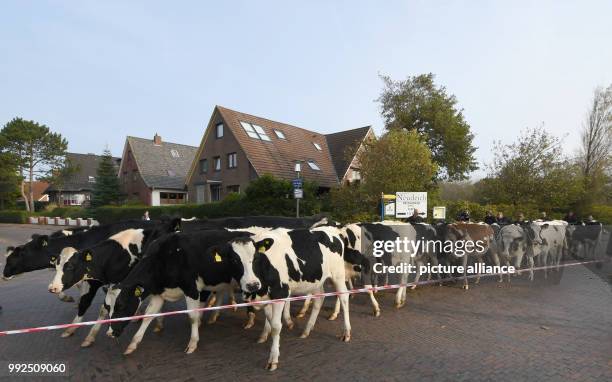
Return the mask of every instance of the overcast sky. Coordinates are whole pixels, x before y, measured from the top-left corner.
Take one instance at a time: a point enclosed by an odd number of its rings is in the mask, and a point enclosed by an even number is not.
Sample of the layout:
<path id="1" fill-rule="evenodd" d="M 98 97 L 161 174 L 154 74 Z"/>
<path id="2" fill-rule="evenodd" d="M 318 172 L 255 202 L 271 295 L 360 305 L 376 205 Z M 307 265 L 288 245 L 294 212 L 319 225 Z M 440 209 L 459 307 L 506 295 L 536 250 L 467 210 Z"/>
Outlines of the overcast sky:
<path id="1" fill-rule="evenodd" d="M 387 74 L 396 79 L 428 72 L 457 97 L 474 134 L 479 164 L 490 160 L 492 140 L 513 141 L 524 127 L 542 125 L 557 136 L 564 136 L 567 152 L 576 151 L 579 131 L 595 87 L 612 83 L 612 1 L 479 1 L 359 2 L 321 1 L 167 2 L 84 2 L 3 1 L 0 8 L 0 125 L 17 116 L 42 122 L 69 139 L 69 151 L 100 153 L 107 144 L 115 155 L 121 155 L 126 135 L 150 137 L 157 131 L 165 140 L 197 146 L 215 104 L 325 133 L 372 124 L 379 134 L 383 127 L 376 100 L 382 88 L 378 73 Z"/>

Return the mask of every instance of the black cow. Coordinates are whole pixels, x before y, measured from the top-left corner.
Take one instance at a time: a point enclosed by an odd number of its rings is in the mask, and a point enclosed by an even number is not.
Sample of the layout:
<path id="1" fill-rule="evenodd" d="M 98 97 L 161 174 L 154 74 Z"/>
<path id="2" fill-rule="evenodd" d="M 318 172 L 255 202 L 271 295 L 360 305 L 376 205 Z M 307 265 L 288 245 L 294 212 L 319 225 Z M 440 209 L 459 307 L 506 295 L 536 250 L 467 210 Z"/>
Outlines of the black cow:
<path id="1" fill-rule="evenodd" d="M 145 229 L 139 228 L 135 229 L 131 228 L 120 232 L 101 242 L 89 248 L 79 251 L 73 248 L 67 248 L 62 253 L 56 267 L 56 274 L 49 287 L 49 291 L 53 293 L 61 293 L 78 283 L 85 281 L 84 288 L 86 293 L 82 294 L 78 306 L 78 311 L 73 323 L 81 322 L 84 315 L 90 306 L 99 288 L 104 285 L 115 284 L 124 279 L 140 258 L 146 247 L 153 240 L 178 228 L 175 220 L 154 227 Z M 88 347 L 94 342 L 100 326 L 94 325 L 81 347 Z M 77 327 L 70 327 L 63 332 L 62 337 L 68 337 L 76 331 Z M 98 319 L 103 319 L 107 313 L 102 306 Z"/>
<path id="2" fill-rule="evenodd" d="M 597 258 L 596 254 L 596 250 L 602 236 L 603 230 L 603 223 L 593 221 L 591 222 L 584 222 L 581 224 L 569 225 L 567 231 L 570 236 L 569 244 L 570 253 L 574 256 L 583 259 L 588 259 L 592 260 Z"/>
<path id="3" fill-rule="evenodd" d="M 231 254 L 228 242 L 233 239 L 249 236 L 248 232 L 232 232 L 224 230 L 206 230 L 198 232 L 169 234 L 151 243 L 144 257 L 133 269 L 126 278 L 108 292 L 105 303 L 110 310 L 111 318 L 132 316 L 146 297 L 151 296 L 145 314 L 158 313 L 165 301 L 175 301 L 184 296 L 188 310 L 200 307 L 200 301 L 205 299 L 211 291 L 225 292 L 232 287 L 232 281 L 246 280 L 247 290 L 256 291 L 260 286 L 249 268 L 245 271 L 239 258 Z M 196 350 L 199 337 L 198 329 L 200 318 L 200 312 L 189 313 L 191 320 L 191 337 L 185 352 L 191 353 Z M 145 318 L 124 354 L 129 354 L 136 350 L 151 320 Z M 113 337 L 119 337 L 128 322 L 112 322 L 108 334 Z"/>

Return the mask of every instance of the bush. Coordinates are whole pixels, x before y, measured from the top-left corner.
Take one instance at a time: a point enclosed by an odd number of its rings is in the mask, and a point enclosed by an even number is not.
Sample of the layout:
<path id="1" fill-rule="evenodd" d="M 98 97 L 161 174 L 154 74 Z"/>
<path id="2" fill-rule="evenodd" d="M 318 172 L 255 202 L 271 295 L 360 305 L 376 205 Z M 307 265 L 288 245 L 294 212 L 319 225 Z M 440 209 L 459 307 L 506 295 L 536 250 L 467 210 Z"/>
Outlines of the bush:
<path id="1" fill-rule="evenodd" d="M 0 223 L 10 223 L 23 224 L 27 222 L 27 219 L 30 214 L 26 211 L 18 210 L 2 210 L 0 213 Z"/>

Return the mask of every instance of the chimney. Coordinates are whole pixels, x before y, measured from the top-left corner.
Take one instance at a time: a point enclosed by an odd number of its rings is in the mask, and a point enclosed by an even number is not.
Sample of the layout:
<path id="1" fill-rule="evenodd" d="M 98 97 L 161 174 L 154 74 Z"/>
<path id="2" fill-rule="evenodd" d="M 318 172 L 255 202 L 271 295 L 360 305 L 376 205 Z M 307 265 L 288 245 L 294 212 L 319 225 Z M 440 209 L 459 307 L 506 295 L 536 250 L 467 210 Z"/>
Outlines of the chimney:
<path id="1" fill-rule="evenodd" d="M 161 146 L 162 141 L 161 136 L 159 136 L 156 132 L 153 139 L 154 144 L 159 146 L 160 144 Z"/>

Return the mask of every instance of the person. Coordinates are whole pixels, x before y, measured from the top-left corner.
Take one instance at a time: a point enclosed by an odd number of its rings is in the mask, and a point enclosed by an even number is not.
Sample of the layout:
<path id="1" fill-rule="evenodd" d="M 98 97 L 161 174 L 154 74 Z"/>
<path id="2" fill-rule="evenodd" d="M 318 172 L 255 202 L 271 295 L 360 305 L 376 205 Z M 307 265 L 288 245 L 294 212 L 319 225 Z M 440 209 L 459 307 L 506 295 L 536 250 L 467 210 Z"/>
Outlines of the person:
<path id="1" fill-rule="evenodd" d="M 548 221 L 547 214 L 545 211 L 542 211 L 540 215 L 540 220 L 543 221 Z"/>
<path id="2" fill-rule="evenodd" d="M 498 222 L 492 212 L 491 210 L 487 211 L 484 220 L 485 223 L 490 225 L 496 223 Z"/>
<path id="3" fill-rule="evenodd" d="M 410 223 L 420 223 L 424 222 L 424 220 L 420 215 L 418 209 L 415 208 L 412 215 L 406 220 Z"/>
<path id="4" fill-rule="evenodd" d="M 513 223 L 516 224 L 521 225 L 525 223 L 526 221 L 524 214 L 521 211 L 517 216 L 517 220 Z"/>
<path id="5" fill-rule="evenodd" d="M 143 220 L 149 221 L 150 219 L 148 210 L 144 212 L 142 219 Z"/>
<path id="6" fill-rule="evenodd" d="M 505 225 L 510 223 L 509 222 L 508 219 L 504 216 L 503 212 L 499 211 L 497 215 L 496 220 L 497 224 L 501 225 Z"/>
<path id="7" fill-rule="evenodd" d="M 590 225 L 594 225 L 598 224 L 598 221 L 594 219 L 595 218 L 591 215 L 589 215 L 585 221 L 585 224 Z"/>
<path id="8" fill-rule="evenodd" d="M 468 210 L 465 210 L 458 214 L 457 220 L 463 222 L 469 222 L 470 220 L 470 214 Z"/>
<path id="9" fill-rule="evenodd" d="M 573 211 L 569 211 L 565 216 L 563 220 L 567 222 L 569 224 L 577 224 L 577 218 Z"/>

